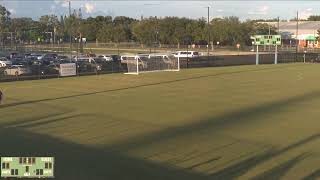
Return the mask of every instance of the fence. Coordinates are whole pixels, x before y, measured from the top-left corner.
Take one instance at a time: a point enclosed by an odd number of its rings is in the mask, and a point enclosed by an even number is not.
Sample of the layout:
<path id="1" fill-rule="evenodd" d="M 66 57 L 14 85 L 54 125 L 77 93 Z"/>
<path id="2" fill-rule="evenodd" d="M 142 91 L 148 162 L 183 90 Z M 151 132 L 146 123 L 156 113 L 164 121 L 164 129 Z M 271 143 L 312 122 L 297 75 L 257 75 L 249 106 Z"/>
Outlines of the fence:
<path id="1" fill-rule="evenodd" d="M 119 54 L 125 51 L 145 52 L 146 53 L 170 51 L 185 50 L 189 49 L 195 51 L 207 52 L 208 49 L 212 53 L 219 51 L 239 51 L 237 50 L 250 52 L 256 48 L 252 46 L 242 46 L 238 50 L 236 46 L 229 46 L 209 45 L 209 48 L 205 45 L 201 45 L 165 44 L 152 44 L 150 45 L 146 44 L 142 44 L 135 42 L 109 43 L 101 43 L 89 42 L 83 44 L 83 48 L 80 48 L 80 43 L 72 43 L 72 47 L 70 49 L 70 43 L 52 44 L 49 43 L 45 44 L 17 44 L 5 46 L 0 46 L 0 51 L 18 51 L 22 52 L 43 51 L 53 51 L 67 54 L 72 49 L 73 53 L 81 52 L 82 50 L 85 52 L 108 53 Z M 295 46 L 283 45 L 278 47 L 278 52 L 296 52 L 297 49 L 299 53 L 305 51 L 309 53 L 320 53 L 320 48 L 304 47 L 298 47 L 298 50 Z M 266 46 L 268 45 L 259 47 L 259 51 L 264 52 L 274 52 L 274 46 Z"/>
<path id="2" fill-rule="evenodd" d="M 249 65 L 255 64 L 255 55 L 230 55 L 226 56 L 204 56 L 196 58 L 189 59 L 185 58 L 180 58 L 180 66 L 182 69 L 189 68 L 213 67 L 226 66 Z M 47 70 L 46 67 L 38 65 L 26 65 L 31 70 L 31 74 L 15 76 L 5 75 L 5 68 L 0 68 L 0 81 L 4 82 L 11 81 L 27 80 L 42 79 L 57 78 L 61 78 L 58 71 L 52 72 L 48 72 L 48 68 Z M 126 63 L 125 65 L 119 61 L 112 61 L 108 62 L 104 62 L 100 64 L 101 68 L 99 71 L 93 67 L 90 67 L 90 65 L 82 66 L 78 66 L 77 71 L 77 76 L 92 75 L 108 74 L 113 73 L 123 73 L 127 71 Z M 320 53 L 280 53 L 278 56 L 278 63 L 283 63 L 308 62 L 320 62 Z M 274 54 L 261 54 L 259 60 L 260 64 L 270 64 L 274 63 Z"/>

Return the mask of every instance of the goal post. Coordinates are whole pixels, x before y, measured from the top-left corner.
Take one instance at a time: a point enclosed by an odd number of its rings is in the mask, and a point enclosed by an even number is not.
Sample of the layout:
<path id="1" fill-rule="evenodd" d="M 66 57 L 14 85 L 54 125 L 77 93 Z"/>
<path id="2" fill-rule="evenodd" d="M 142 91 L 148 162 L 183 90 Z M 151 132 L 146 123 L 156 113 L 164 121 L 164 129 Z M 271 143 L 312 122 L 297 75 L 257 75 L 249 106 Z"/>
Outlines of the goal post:
<path id="1" fill-rule="evenodd" d="M 134 74 L 136 75 L 142 73 L 154 72 L 169 71 L 180 71 L 180 58 L 169 55 L 158 55 L 160 54 L 155 55 L 149 54 L 151 55 L 143 55 L 129 56 L 125 56 L 121 57 L 121 62 L 126 64 L 127 66 L 127 72 L 124 74 Z"/>

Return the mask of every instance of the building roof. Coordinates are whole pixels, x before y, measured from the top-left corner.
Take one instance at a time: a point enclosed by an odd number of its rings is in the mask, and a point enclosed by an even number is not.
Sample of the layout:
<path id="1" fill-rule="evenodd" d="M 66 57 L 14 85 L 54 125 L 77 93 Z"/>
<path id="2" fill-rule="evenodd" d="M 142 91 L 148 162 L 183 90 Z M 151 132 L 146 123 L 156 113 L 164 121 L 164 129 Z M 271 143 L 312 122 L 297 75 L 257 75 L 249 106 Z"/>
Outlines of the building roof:
<path id="1" fill-rule="evenodd" d="M 317 30 L 320 29 L 320 21 L 299 21 L 298 25 L 299 29 L 298 33 L 299 35 L 304 34 L 313 34 L 317 35 Z M 280 22 L 279 25 L 280 32 L 289 32 L 293 34 L 294 35 L 296 35 L 296 21 L 291 21 L 289 22 Z M 278 22 L 264 22 L 266 23 L 273 26 L 277 28 L 278 24 Z M 261 23 L 263 23 L 262 21 Z"/>

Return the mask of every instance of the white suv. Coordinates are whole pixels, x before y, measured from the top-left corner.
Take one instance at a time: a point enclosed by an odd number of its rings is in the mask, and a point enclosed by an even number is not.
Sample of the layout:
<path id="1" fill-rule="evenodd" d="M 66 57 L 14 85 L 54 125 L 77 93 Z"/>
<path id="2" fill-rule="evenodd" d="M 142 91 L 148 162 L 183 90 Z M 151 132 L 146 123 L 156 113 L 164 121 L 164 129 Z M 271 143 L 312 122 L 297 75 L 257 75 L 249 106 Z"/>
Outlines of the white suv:
<path id="1" fill-rule="evenodd" d="M 112 57 L 108 55 L 99 55 L 98 58 L 100 58 L 106 61 L 112 61 Z"/>
<path id="2" fill-rule="evenodd" d="M 8 67 L 8 68 L 4 70 L 4 75 L 18 76 L 21 75 L 25 74 L 29 74 L 32 72 L 29 69 L 23 66 L 12 66 Z"/>
<path id="3" fill-rule="evenodd" d="M 186 58 L 188 57 L 190 58 L 199 57 L 199 52 L 195 51 L 176 51 L 178 52 L 174 53 L 174 57 Z"/>

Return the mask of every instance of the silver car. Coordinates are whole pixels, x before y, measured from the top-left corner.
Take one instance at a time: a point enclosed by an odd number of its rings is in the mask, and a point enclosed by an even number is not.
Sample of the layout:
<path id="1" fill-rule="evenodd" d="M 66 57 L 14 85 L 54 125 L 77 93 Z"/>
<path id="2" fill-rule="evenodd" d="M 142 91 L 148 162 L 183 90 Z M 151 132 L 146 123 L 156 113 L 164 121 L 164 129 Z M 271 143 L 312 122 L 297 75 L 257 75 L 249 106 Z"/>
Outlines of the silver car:
<path id="1" fill-rule="evenodd" d="M 11 66 L 7 68 L 4 71 L 4 75 L 14 76 L 18 76 L 26 74 L 30 74 L 31 73 L 30 69 L 27 68 L 23 66 Z"/>

